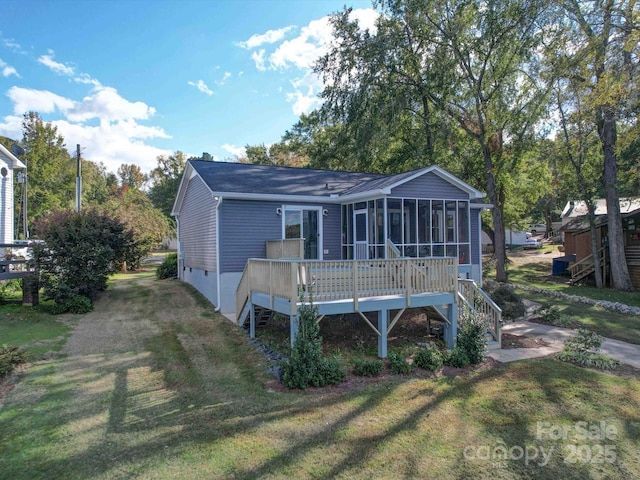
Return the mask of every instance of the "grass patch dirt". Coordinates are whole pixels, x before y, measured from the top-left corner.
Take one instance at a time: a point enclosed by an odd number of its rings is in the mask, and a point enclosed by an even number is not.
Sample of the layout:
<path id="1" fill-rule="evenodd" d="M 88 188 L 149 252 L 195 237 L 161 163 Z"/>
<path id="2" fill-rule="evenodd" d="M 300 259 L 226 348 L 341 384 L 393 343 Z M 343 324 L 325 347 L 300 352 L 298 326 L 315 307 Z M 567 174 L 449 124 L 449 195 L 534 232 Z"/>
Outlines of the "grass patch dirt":
<path id="1" fill-rule="evenodd" d="M 55 316 L 47 313 L 45 308 L 24 307 L 20 305 L 10 304 L 0 305 L 0 344 L 16 345 L 27 351 L 31 360 L 38 360 L 50 352 L 59 352 L 70 334 L 72 325 L 76 324 L 77 318 L 72 315 L 61 315 Z"/>
<path id="2" fill-rule="evenodd" d="M 625 376 L 602 373 L 547 359 L 494 366 L 459 375 L 424 378 L 392 376 L 348 390 L 330 389 L 296 393 L 271 390 L 273 379 L 265 375 L 266 359 L 249 345 L 245 334 L 213 310 L 195 291 L 173 280 L 155 281 L 152 272 L 117 276 L 92 312 L 83 316 L 63 349 L 65 356 L 33 365 L 19 380 L 15 389 L 7 394 L 0 409 L 0 471 L 3 477 L 15 479 L 52 479 L 175 478 L 206 479 L 303 478 L 443 478 L 541 479 L 640 478 L 640 386 L 637 371 Z M 600 427 L 602 421 L 617 433 L 614 439 L 582 440 L 577 421 Z M 550 453 L 548 460 L 519 457 L 519 448 Z M 492 455 L 501 444 L 508 448 L 507 458 Z M 597 456 L 600 449 L 608 446 L 614 457 Z M 568 432 L 563 438 L 555 438 L 553 427 Z M 571 454 L 580 446 L 581 458 Z"/>

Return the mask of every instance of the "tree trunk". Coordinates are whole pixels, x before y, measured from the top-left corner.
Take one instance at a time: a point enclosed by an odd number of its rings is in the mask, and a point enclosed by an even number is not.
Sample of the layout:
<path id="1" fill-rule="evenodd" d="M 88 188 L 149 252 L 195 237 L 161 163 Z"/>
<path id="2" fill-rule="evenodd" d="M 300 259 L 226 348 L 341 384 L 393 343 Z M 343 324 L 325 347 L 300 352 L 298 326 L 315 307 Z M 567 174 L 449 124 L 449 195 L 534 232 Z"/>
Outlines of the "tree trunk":
<path id="1" fill-rule="evenodd" d="M 603 149 L 604 158 L 603 181 L 606 193 L 608 225 L 608 239 L 611 279 L 613 288 L 621 290 L 630 291 L 634 290 L 626 261 L 624 245 L 624 237 L 617 185 L 617 160 L 615 150 L 616 139 L 617 135 L 616 130 L 615 114 L 610 107 L 600 107 L 598 113 L 598 130 Z"/>
<path id="2" fill-rule="evenodd" d="M 491 152 L 489 145 L 483 144 L 482 147 L 485 165 L 488 198 L 493 205 L 491 210 L 494 227 L 494 254 L 496 258 L 496 282 L 507 282 L 506 267 L 506 257 L 505 230 L 502 205 L 499 198 L 494 171 Z"/>

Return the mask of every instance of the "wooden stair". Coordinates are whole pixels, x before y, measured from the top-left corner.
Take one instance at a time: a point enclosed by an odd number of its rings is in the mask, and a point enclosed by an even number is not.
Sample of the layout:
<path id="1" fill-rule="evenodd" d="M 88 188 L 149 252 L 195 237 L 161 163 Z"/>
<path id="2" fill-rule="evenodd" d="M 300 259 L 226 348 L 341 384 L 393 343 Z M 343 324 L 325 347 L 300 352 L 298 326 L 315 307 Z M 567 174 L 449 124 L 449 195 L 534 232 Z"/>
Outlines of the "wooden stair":
<path id="1" fill-rule="evenodd" d="M 590 255 L 573 264 L 569 265 L 568 269 L 571 275 L 570 283 L 574 284 L 585 278 L 595 272 L 595 264 L 593 255 Z M 607 270 L 607 266 L 606 249 L 604 248 L 599 249 L 597 253 L 600 257 L 600 265 L 603 271 L 603 278 L 607 275 L 604 275 Z"/>
<path id="2" fill-rule="evenodd" d="M 255 323 L 256 328 L 262 328 L 268 324 L 273 318 L 275 314 L 275 312 L 269 309 L 261 307 L 255 306 Z M 250 321 L 250 315 L 247 315 L 244 320 L 243 327 L 248 328 Z"/>

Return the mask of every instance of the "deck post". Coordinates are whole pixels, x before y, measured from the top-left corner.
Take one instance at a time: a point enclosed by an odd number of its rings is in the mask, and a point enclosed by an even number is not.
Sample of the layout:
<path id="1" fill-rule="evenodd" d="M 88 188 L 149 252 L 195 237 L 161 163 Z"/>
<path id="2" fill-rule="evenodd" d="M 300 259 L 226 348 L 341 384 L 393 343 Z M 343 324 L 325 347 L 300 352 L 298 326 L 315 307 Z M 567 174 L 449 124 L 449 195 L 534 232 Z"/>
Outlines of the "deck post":
<path id="1" fill-rule="evenodd" d="M 294 343 L 299 330 L 299 316 L 297 315 L 291 315 L 290 318 L 290 344 L 292 348 L 294 347 Z"/>
<path id="2" fill-rule="evenodd" d="M 251 302 L 249 306 L 250 308 L 250 338 L 255 338 L 255 308 L 254 306 Z"/>
<path id="3" fill-rule="evenodd" d="M 445 322 L 444 329 L 444 339 L 447 345 L 447 349 L 454 349 L 456 345 L 457 329 L 457 307 L 455 301 L 448 305 L 447 312 L 447 316 L 448 322 Z"/>
<path id="4" fill-rule="evenodd" d="M 387 358 L 387 343 L 389 314 L 389 310 L 379 310 L 378 313 L 378 329 L 380 333 L 378 337 L 378 358 Z"/>

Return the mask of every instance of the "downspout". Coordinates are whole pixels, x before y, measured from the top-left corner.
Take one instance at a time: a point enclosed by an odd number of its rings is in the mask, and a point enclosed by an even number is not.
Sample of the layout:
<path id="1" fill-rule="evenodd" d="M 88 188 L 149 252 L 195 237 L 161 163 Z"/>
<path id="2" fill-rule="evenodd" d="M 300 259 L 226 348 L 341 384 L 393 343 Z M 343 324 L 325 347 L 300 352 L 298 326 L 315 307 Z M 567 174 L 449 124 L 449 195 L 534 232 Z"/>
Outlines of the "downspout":
<path id="1" fill-rule="evenodd" d="M 177 267 L 178 271 L 176 273 L 177 277 L 180 281 L 184 281 L 182 273 L 183 272 L 182 268 L 183 264 L 183 254 L 181 249 L 180 232 L 179 219 L 179 215 L 175 215 L 176 225 L 176 235 L 177 247 L 178 263 Z"/>
<path id="2" fill-rule="evenodd" d="M 215 309 L 215 312 L 219 312 L 221 308 L 221 283 L 220 260 L 220 248 L 219 250 L 220 240 L 219 242 L 220 237 L 219 233 L 220 229 L 220 207 L 223 201 L 223 197 L 218 197 L 216 208 L 216 225 L 215 229 L 216 247 L 216 274 L 217 280 L 216 284 L 217 290 L 218 305 Z"/>

